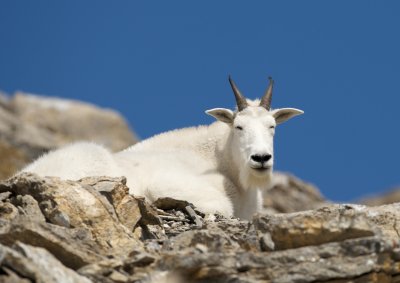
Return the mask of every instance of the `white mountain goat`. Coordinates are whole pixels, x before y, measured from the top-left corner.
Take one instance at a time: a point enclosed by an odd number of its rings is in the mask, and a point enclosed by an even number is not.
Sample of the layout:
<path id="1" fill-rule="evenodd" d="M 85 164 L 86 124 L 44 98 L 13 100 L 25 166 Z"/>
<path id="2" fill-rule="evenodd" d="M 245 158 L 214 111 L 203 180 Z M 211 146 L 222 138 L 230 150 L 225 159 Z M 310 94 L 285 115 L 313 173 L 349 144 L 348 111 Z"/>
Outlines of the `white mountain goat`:
<path id="1" fill-rule="evenodd" d="M 57 176 L 62 178 L 75 180 L 88 176 L 104 175 L 111 176 L 126 176 L 128 186 L 131 194 L 143 196 L 151 202 L 161 197 L 170 197 L 191 202 L 201 211 L 208 213 L 220 213 L 225 216 L 234 216 L 249 220 L 254 213 L 260 210 L 262 205 L 262 190 L 268 187 L 271 181 L 274 158 L 273 153 L 273 139 L 276 125 L 304 112 L 295 108 L 270 109 L 274 81 L 270 78 L 269 86 L 261 100 L 250 101 L 244 98 L 233 81 L 229 78 L 237 102 L 237 110 L 218 108 L 205 111 L 219 121 L 207 126 L 193 127 L 166 132 L 143 141 L 120 152 L 113 154 L 101 146 L 91 143 L 76 143 L 46 154 L 24 169 L 23 172 L 32 172 L 44 176 Z"/>

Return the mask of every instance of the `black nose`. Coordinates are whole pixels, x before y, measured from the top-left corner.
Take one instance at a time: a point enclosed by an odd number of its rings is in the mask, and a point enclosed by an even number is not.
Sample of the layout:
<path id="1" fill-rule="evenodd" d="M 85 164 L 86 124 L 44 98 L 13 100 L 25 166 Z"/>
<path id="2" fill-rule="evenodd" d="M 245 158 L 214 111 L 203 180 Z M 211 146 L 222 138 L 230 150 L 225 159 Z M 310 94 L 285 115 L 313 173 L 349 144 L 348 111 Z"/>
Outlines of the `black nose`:
<path id="1" fill-rule="evenodd" d="M 260 163 L 262 163 L 262 164 L 267 162 L 267 161 L 271 159 L 272 155 L 270 154 L 266 154 L 262 155 L 252 155 L 251 158 L 253 161 Z"/>

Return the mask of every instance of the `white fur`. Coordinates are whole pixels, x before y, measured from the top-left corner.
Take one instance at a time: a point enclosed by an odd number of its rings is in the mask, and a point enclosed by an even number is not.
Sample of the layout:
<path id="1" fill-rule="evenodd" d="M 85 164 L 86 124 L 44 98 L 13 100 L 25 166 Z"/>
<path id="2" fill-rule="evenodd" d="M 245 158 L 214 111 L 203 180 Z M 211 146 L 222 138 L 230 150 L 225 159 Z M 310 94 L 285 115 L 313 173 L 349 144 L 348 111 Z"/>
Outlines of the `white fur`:
<path id="1" fill-rule="evenodd" d="M 270 185 L 273 165 L 273 139 L 276 124 L 281 123 L 296 115 L 303 114 L 301 110 L 287 108 L 268 111 L 264 108 L 258 106 L 259 101 L 248 101 L 249 106 L 240 112 L 234 112 L 228 109 L 216 108 L 206 112 L 220 120 L 208 126 L 202 126 L 170 131 L 143 141 L 123 151 L 113 154 L 99 145 L 91 143 L 76 143 L 54 151 L 41 157 L 22 171 L 76 180 L 90 175 L 127 176 L 127 183 L 131 194 L 145 196 L 151 203 L 160 197 L 170 197 L 186 200 L 192 203 L 200 210 L 206 213 L 218 212 L 226 216 L 234 216 L 249 220 L 254 213 L 261 209 L 262 199 L 261 191 Z M 268 161 L 262 164 L 252 160 L 251 155 L 268 155 L 272 155 Z"/>

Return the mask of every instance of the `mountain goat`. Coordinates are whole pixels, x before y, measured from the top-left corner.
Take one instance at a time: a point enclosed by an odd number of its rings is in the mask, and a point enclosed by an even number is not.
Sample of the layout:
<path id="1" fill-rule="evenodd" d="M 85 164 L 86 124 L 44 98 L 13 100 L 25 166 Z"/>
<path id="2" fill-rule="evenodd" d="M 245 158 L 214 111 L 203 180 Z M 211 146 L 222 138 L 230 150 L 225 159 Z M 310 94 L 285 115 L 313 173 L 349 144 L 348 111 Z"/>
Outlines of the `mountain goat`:
<path id="1" fill-rule="evenodd" d="M 250 219 L 254 213 L 260 210 L 262 205 L 262 190 L 270 185 L 274 160 L 273 141 L 276 126 L 304 112 L 294 108 L 270 109 L 274 81 L 270 78 L 269 86 L 261 100 L 246 100 L 230 77 L 229 81 L 236 99 L 237 107 L 235 111 L 222 108 L 207 109 L 206 113 L 216 118 L 218 121 L 207 126 L 201 126 L 175 130 L 160 134 L 134 145 L 120 152 L 113 154 L 101 146 L 90 143 L 76 143 L 49 153 L 28 166 L 22 171 L 36 173 L 40 175 L 57 176 L 66 179 L 79 179 L 83 177 L 93 175 L 126 176 L 128 186 L 131 194 L 143 196 L 151 202 L 161 197 L 170 197 L 191 202 L 201 211 L 208 213 L 219 213 L 228 217 L 233 215 L 245 219 Z"/>

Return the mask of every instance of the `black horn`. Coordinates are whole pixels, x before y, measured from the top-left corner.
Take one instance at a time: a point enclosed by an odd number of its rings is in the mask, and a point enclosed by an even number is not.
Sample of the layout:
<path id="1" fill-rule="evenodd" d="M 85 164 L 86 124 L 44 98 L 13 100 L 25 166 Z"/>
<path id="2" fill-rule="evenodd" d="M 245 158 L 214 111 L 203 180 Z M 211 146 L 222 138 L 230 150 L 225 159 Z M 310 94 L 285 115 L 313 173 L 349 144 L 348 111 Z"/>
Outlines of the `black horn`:
<path id="1" fill-rule="evenodd" d="M 240 92 L 236 85 L 233 81 L 229 75 L 229 81 L 235 96 L 236 101 L 238 109 L 238 111 L 242 111 L 244 109 L 248 106 L 247 102 L 245 98 Z"/>
<path id="2" fill-rule="evenodd" d="M 270 78 L 269 76 L 269 84 L 268 88 L 265 93 L 260 102 L 259 106 L 266 108 L 268 110 L 270 110 L 271 106 L 272 94 L 273 89 L 274 81 L 271 76 Z"/>

